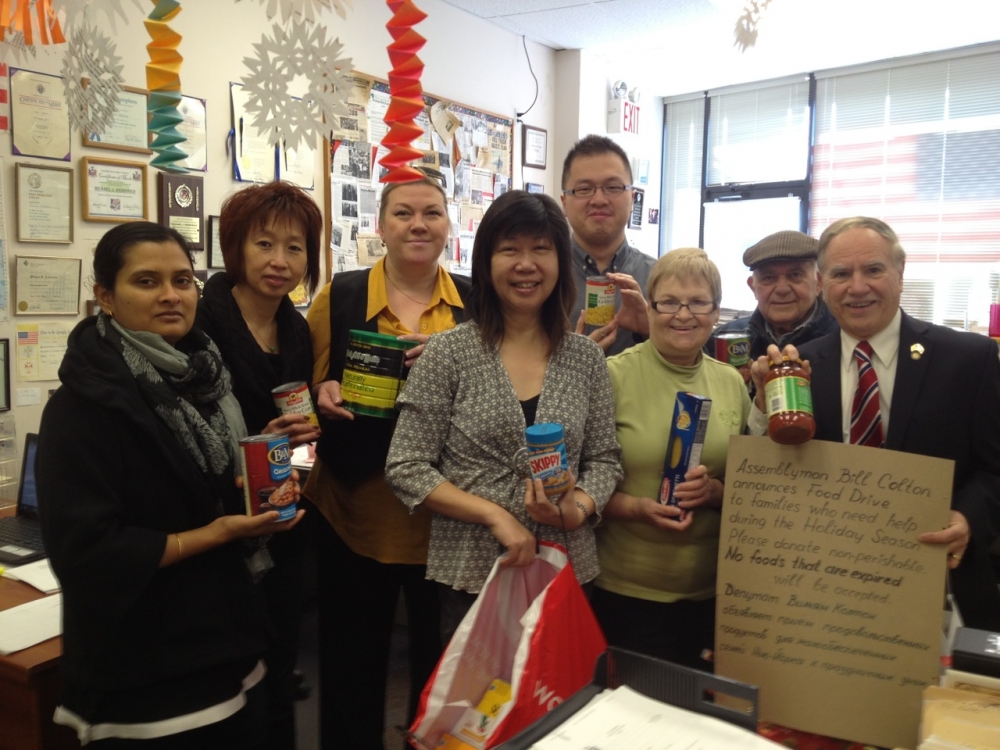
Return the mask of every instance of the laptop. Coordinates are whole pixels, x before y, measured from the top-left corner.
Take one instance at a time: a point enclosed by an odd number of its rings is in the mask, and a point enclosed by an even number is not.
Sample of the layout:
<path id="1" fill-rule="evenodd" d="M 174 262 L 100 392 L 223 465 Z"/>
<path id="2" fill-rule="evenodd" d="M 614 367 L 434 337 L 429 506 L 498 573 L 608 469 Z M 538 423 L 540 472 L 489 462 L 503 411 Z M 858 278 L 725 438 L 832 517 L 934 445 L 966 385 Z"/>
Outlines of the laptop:
<path id="1" fill-rule="evenodd" d="M 46 556 L 42 541 L 37 499 L 35 465 L 38 440 L 38 435 L 28 433 L 25 438 L 22 467 L 18 491 L 16 514 L 12 517 L 0 518 L 0 564 L 9 565 L 18 565 L 34 561 Z"/>

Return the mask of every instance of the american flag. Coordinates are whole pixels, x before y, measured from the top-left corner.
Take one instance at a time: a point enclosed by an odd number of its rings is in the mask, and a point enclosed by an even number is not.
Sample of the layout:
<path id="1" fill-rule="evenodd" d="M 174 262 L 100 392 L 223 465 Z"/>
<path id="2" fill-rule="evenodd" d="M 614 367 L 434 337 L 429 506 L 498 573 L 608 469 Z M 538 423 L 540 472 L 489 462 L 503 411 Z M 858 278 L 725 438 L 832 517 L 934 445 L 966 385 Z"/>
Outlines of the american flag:
<path id="1" fill-rule="evenodd" d="M 6 132 L 9 128 L 9 124 L 8 115 L 9 111 L 8 94 L 8 67 L 7 63 L 0 63 L 0 132 Z"/>
<path id="2" fill-rule="evenodd" d="M 38 331 L 36 327 L 30 330 L 18 330 L 17 334 L 18 344 L 31 344 L 38 345 Z"/>

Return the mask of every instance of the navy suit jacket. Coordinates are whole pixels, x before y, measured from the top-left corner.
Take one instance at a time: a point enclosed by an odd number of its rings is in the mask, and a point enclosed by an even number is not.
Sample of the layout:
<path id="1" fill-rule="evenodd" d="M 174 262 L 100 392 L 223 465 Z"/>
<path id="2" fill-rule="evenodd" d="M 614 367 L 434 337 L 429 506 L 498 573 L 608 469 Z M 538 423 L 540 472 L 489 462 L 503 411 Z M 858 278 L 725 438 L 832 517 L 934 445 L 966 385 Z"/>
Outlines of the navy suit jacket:
<path id="1" fill-rule="evenodd" d="M 951 575 L 952 586 L 966 626 L 1000 631 L 1000 599 L 988 549 L 1000 532 L 1000 361 L 996 342 L 986 337 L 954 330 L 915 319 L 902 313 L 900 343 L 886 442 L 886 449 L 955 460 L 952 508 L 962 513 L 970 524 L 971 542 L 960 566 Z M 809 360 L 812 368 L 812 389 L 817 439 L 841 442 L 843 438 L 840 369 L 841 343 L 839 331 L 804 344 L 799 350 L 801 358 Z M 914 358 L 914 346 L 923 347 L 919 357 Z"/>

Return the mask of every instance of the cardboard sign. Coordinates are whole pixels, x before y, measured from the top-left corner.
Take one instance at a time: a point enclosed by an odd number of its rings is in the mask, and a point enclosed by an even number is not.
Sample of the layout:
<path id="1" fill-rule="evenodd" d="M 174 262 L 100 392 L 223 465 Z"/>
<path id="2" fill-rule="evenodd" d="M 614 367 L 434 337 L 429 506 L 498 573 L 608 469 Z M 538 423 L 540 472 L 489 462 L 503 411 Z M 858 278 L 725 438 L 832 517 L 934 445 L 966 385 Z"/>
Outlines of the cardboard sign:
<path id="1" fill-rule="evenodd" d="M 954 464 L 948 460 L 816 440 L 797 446 L 780 446 L 766 437 L 733 436 L 730 440 L 722 515 L 717 591 L 716 673 L 760 686 L 760 719 L 805 731 L 886 747 L 916 747 L 923 689 L 937 682 L 942 639 L 942 611 L 946 570 L 946 548 L 917 543 L 918 534 L 947 526 Z"/>

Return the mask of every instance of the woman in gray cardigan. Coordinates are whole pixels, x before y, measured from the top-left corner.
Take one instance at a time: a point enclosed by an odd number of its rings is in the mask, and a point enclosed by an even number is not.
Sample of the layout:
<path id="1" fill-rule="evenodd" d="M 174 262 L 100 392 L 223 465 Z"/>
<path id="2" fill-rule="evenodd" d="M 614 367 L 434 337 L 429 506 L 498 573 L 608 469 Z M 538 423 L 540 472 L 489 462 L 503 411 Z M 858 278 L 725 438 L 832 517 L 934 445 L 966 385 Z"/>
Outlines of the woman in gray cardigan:
<path id="1" fill-rule="evenodd" d="M 482 587 L 497 556 L 503 554 L 505 565 L 527 565 L 534 557 L 537 539 L 567 544 L 570 558 L 580 583 L 590 582 L 598 573 L 592 521 L 597 518 L 621 477 L 620 451 L 615 435 L 613 398 L 602 350 L 587 338 L 568 332 L 569 313 L 574 301 L 568 225 L 557 203 L 547 196 L 511 190 L 492 204 L 479 227 L 473 251 L 470 321 L 432 338 L 412 371 L 398 402 L 401 412 L 387 459 L 386 480 L 400 499 L 412 509 L 422 504 L 433 511 L 427 575 L 442 585 L 442 630 L 450 637 Z M 555 503 L 546 498 L 539 481 L 531 482 L 525 454 L 525 426 L 554 421 L 564 425 L 568 463 L 576 482 Z"/>

